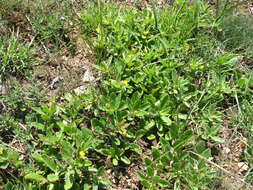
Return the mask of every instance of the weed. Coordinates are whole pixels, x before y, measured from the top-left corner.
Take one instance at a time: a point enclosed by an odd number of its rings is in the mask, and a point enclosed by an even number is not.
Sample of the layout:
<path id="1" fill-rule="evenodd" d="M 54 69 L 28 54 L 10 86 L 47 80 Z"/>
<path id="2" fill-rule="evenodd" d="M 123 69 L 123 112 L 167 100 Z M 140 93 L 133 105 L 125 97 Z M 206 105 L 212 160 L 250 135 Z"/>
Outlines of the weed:
<path id="1" fill-rule="evenodd" d="M 228 120 L 227 111 L 230 107 L 238 107 L 239 115 L 233 122 L 242 122 L 248 131 L 250 127 L 246 124 L 251 122 L 252 71 L 241 66 L 242 54 L 229 50 L 227 44 L 223 44 L 216 39 L 217 31 L 223 31 L 227 37 L 229 28 L 223 28 L 226 21 L 223 13 L 226 7 L 216 14 L 214 9 L 202 1 L 195 1 L 191 3 L 184 1 L 175 1 L 172 7 L 165 9 L 157 9 L 154 1 L 151 9 L 145 8 L 141 10 L 116 4 L 97 2 L 87 4 L 88 8 L 82 11 L 78 16 L 83 35 L 91 44 L 95 53 L 97 62 L 93 67 L 101 73 L 101 77 L 97 79 L 99 86 L 88 86 L 86 92 L 80 95 L 68 94 L 62 98 L 61 105 L 53 98 L 49 101 L 41 101 L 41 97 L 31 102 L 14 95 L 6 99 L 11 109 L 26 114 L 20 118 L 27 128 L 27 132 L 23 132 L 12 130 L 9 135 L 13 140 L 14 136 L 21 142 L 27 142 L 27 153 L 24 160 L 17 158 L 23 153 L 18 151 L 6 141 L 0 146 L 0 168 L 12 170 L 16 175 L 7 178 L 2 175 L 8 187 L 19 187 L 59 189 L 104 189 L 116 186 L 108 180 L 105 171 L 111 169 L 118 171 L 133 165 L 135 161 L 139 160 L 141 170 L 137 172 L 140 182 L 140 188 L 152 190 L 160 188 L 165 189 L 214 189 L 213 181 L 219 181 L 219 167 L 213 162 L 214 158 L 210 143 L 222 144 L 226 139 L 221 138 L 218 133 L 224 122 L 224 116 Z M 70 29 L 70 25 L 65 26 L 65 19 L 70 22 L 67 17 L 57 23 L 61 12 L 57 12 L 50 17 L 31 20 L 31 24 L 38 33 L 40 39 L 59 48 L 58 40 L 62 40 L 65 32 Z M 13 127 L 20 121 L 18 116 L 5 115 L 1 124 Z M 251 155 L 252 151 L 249 145 L 247 153 Z M 54 2 L 53 5 L 59 8 L 60 4 Z M 6 130 L 0 132 L 6 136 Z M 21 136 L 30 132 L 29 136 Z M 58 32 L 63 29 L 63 33 Z"/>
<path id="2" fill-rule="evenodd" d="M 1 74 L 1 78 L 3 79 L 7 77 L 5 76 L 12 75 L 21 77 L 25 75 L 25 71 L 32 68 L 33 57 L 34 53 L 32 46 L 32 42 L 30 43 L 23 43 L 20 38 L 19 32 L 15 33 L 13 32 L 11 35 L 7 36 L 1 36 L 0 40 L 1 40 L 0 50 L 1 64 L 0 68 Z"/>

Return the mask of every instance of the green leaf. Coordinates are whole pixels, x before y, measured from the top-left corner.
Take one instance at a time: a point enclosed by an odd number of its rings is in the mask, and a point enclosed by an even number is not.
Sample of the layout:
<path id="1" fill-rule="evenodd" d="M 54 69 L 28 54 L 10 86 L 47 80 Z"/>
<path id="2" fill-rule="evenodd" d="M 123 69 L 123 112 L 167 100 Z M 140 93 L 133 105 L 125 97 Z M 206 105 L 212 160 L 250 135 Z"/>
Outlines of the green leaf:
<path id="1" fill-rule="evenodd" d="M 149 130 L 155 125 L 155 121 L 153 120 L 152 120 L 148 121 L 148 122 L 144 127 L 144 129 Z"/>
<path id="2" fill-rule="evenodd" d="M 186 131 L 182 134 L 178 140 L 177 139 L 173 145 L 175 150 L 178 151 L 177 149 L 179 149 L 183 146 L 193 137 L 192 132 L 191 130 L 188 130 Z"/>
<path id="3" fill-rule="evenodd" d="M 152 166 L 148 166 L 147 169 L 147 175 L 150 177 L 154 176 L 154 168 Z"/>
<path id="4" fill-rule="evenodd" d="M 179 135 L 179 126 L 175 125 L 172 125 L 170 128 L 169 132 L 170 136 L 173 140 L 177 139 Z"/>
<path id="5" fill-rule="evenodd" d="M 238 56 L 234 57 L 230 59 L 226 62 L 225 63 L 225 64 L 230 65 L 232 66 L 236 64 L 240 61 L 242 60 L 242 56 Z"/>
<path id="6" fill-rule="evenodd" d="M 159 176 L 155 176 L 153 177 L 152 178 L 152 182 L 155 184 L 157 184 L 162 187 L 167 187 L 169 184 L 169 182 L 160 178 Z"/>
<path id="7" fill-rule="evenodd" d="M 205 150 L 206 150 L 207 147 L 205 141 L 201 140 L 198 140 L 198 142 L 195 146 L 195 149 L 198 154 L 200 154 Z"/>
<path id="8" fill-rule="evenodd" d="M 131 162 L 126 156 L 122 156 L 124 157 L 121 157 L 121 159 L 124 163 L 129 165 Z"/>
<path id="9" fill-rule="evenodd" d="M 215 141 L 216 142 L 220 143 L 224 143 L 225 141 L 225 140 L 217 136 L 211 136 L 211 139 Z"/>
<path id="10" fill-rule="evenodd" d="M 36 173 L 29 173 L 31 174 L 27 174 L 25 177 L 25 179 L 33 180 L 36 181 L 41 182 L 42 181 L 46 181 L 46 177 L 45 179 L 43 176 Z"/>
<path id="11" fill-rule="evenodd" d="M 147 181 L 149 180 L 142 180 L 141 183 L 144 187 L 149 188 L 150 186 L 149 182 Z"/>
<path id="12" fill-rule="evenodd" d="M 137 172 L 136 174 L 138 174 L 136 175 L 140 178 L 141 182 L 142 180 L 146 180 L 147 178 L 147 177 L 138 171 Z"/>
<path id="13" fill-rule="evenodd" d="M 97 172 L 98 170 L 98 169 L 93 167 L 89 167 L 88 170 L 90 172 Z"/>
<path id="14" fill-rule="evenodd" d="M 83 185 L 83 190 L 90 190 L 91 186 L 90 185 L 86 183 L 86 184 Z"/>
<path id="15" fill-rule="evenodd" d="M 152 161 L 148 158 L 146 158 L 144 159 L 146 166 L 148 166 L 152 164 Z"/>
<path id="16" fill-rule="evenodd" d="M 131 150 L 132 150 L 139 154 L 142 154 L 142 150 L 140 146 L 137 144 L 132 143 L 131 146 Z"/>
<path id="17" fill-rule="evenodd" d="M 153 140 L 157 137 L 153 134 L 150 135 L 146 138 L 149 140 Z"/>
<path id="18" fill-rule="evenodd" d="M 67 161 L 68 160 L 72 158 L 72 154 L 74 150 L 75 151 L 74 149 L 68 141 L 63 140 L 61 141 L 62 151 L 62 158 Z M 77 142 L 76 144 L 78 144 Z"/>
<path id="19" fill-rule="evenodd" d="M 65 180 L 64 189 L 67 190 L 71 189 L 71 188 L 73 185 L 73 177 L 74 171 L 70 170 L 69 169 L 65 175 Z"/>
<path id="20" fill-rule="evenodd" d="M 96 130 L 94 131 L 100 134 L 104 134 L 103 133 L 104 124 L 100 121 L 97 119 L 92 119 L 91 123 L 93 128 Z"/>
<path id="21" fill-rule="evenodd" d="M 56 172 L 57 168 L 55 163 L 54 160 L 46 155 L 43 155 L 43 161 L 47 167 L 49 167 L 52 171 Z"/>
<path id="22" fill-rule="evenodd" d="M 9 165 L 9 163 L 7 161 L 5 162 L 0 163 L 0 168 L 2 169 L 6 169 Z"/>
<path id="23" fill-rule="evenodd" d="M 43 157 L 39 154 L 32 154 L 32 156 L 36 161 L 40 162 L 44 162 L 44 161 Z"/>
<path id="24" fill-rule="evenodd" d="M 153 176 L 152 179 L 152 183 L 154 184 L 158 184 L 160 179 L 160 177 L 158 176 Z"/>
<path id="25" fill-rule="evenodd" d="M 166 166 L 170 163 L 170 159 L 165 155 L 161 157 L 161 161 L 164 166 Z"/>
<path id="26" fill-rule="evenodd" d="M 32 107 L 33 110 L 42 115 L 46 115 L 46 113 L 44 113 L 44 112 L 41 108 L 37 107 Z"/>
<path id="27" fill-rule="evenodd" d="M 45 129 L 45 125 L 41 123 L 32 122 L 31 125 L 37 129 L 40 130 L 44 131 Z"/>
<path id="28" fill-rule="evenodd" d="M 87 167 L 92 165 L 92 162 L 89 160 L 85 160 L 84 165 L 85 166 Z"/>
<path id="29" fill-rule="evenodd" d="M 113 158 L 112 161 L 113 165 L 116 166 L 118 165 L 118 160 L 115 158 Z"/>
<path id="30" fill-rule="evenodd" d="M 98 185 L 94 184 L 93 183 L 92 190 L 98 190 Z"/>
<path id="31" fill-rule="evenodd" d="M 187 115 L 185 114 L 183 114 L 179 113 L 178 116 L 179 119 L 186 120 L 187 119 Z"/>
<path id="32" fill-rule="evenodd" d="M 169 126 L 173 123 L 172 122 L 170 118 L 165 116 L 162 116 L 161 118 L 164 123 Z"/>
<path id="33" fill-rule="evenodd" d="M 55 182 L 59 180 L 59 176 L 55 174 L 49 174 L 47 177 L 48 181 L 53 182 Z"/>
<path id="34" fill-rule="evenodd" d="M 167 109 L 169 102 L 169 96 L 167 95 L 165 96 L 161 99 L 160 106 L 160 108 L 162 109 L 169 110 Z"/>
<path id="35" fill-rule="evenodd" d="M 83 186 L 83 190 L 90 190 L 91 186 L 88 184 L 84 184 Z"/>
<path id="36" fill-rule="evenodd" d="M 36 161 L 41 162 L 43 163 L 53 171 L 56 172 L 57 168 L 55 163 L 53 159 L 52 159 L 46 155 L 34 154 L 32 154 L 32 156 Z"/>
<path id="37" fill-rule="evenodd" d="M 155 160 L 159 158 L 160 158 L 161 155 L 158 149 L 154 148 L 152 148 L 152 155 Z"/>
<path id="38" fill-rule="evenodd" d="M 208 148 L 202 152 L 201 155 L 205 157 L 206 158 L 210 158 L 212 156 L 211 151 L 212 150 Z"/>

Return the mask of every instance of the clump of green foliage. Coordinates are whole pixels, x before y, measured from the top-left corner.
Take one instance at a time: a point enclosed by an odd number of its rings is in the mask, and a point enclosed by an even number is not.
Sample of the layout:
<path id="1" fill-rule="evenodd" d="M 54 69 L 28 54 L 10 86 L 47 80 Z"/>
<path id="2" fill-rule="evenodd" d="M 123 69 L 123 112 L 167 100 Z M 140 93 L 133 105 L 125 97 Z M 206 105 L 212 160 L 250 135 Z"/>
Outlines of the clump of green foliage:
<path id="1" fill-rule="evenodd" d="M 222 26 L 222 30 L 220 33 L 220 38 L 224 43 L 227 48 L 236 52 L 245 52 L 247 56 L 252 56 L 253 32 L 253 22 L 251 16 L 242 13 L 227 16 L 223 21 Z"/>
<path id="2" fill-rule="evenodd" d="M 21 39 L 19 33 L 14 32 L 10 35 L 0 37 L 0 56 L 1 60 L 0 73 L 0 77 L 4 78 L 8 75 L 15 75 L 21 77 L 25 75 L 25 71 L 31 69 L 33 65 L 34 57 L 33 59 L 34 53 L 32 43 L 23 43 Z"/>
<path id="3" fill-rule="evenodd" d="M 108 189 L 110 184 L 104 171 L 109 168 L 120 169 L 138 161 L 143 169 L 137 172 L 140 182 L 141 189 L 213 189 L 212 182 L 219 177 L 219 171 L 205 161 L 213 159 L 212 150 L 207 146 L 207 142 L 218 143 L 225 142 L 217 134 L 222 125 L 227 108 L 244 103 L 241 111 L 247 113 L 240 121 L 244 123 L 249 121 L 252 106 L 250 106 L 252 90 L 252 71 L 239 66 L 243 56 L 234 52 L 229 52 L 221 42 L 216 39 L 217 33 L 220 29 L 221 16 L 216 14 L 215 10 L 205 2 L 196 0 L 192 5 L 185 2 L 175 1 L 173 7 L 166 9 L 157 9 L 154 2 L 152 9 L 143 8 L 141 11 L 133 7 L 124 7 L 116 4 L 90 3 L 87 8 L 78 15 L 84 37 L 90 42 L 95 53 L 97 62 L 93 67 L 102 74 L 97 80 L 97 86 L 89 86 L 84 94 L 78 96 L 74 94 L 65 95 L 63 103 L 58 105 L 57 100 L 31 105 L 32 109 L 24 121 L 29 134 L 26 140 L 27 151 L 24 159 L 19 159 L 22 154 L 3 144 L 0 148 L 0 168 L 15 171 L 15 177 L 8 179 L 1 175 L 6 183 L 6 188 L 18 187 L 22 189 Z M 145 142 L 145 147 L 141 142 Z"/>

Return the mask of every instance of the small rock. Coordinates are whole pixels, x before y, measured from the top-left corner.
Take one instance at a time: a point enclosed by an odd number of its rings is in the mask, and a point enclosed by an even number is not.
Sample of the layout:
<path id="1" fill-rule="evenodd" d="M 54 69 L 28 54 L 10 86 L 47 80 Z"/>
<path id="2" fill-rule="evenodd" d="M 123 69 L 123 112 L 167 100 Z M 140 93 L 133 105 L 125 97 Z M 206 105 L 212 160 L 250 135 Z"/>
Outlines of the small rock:
<path id="1" fill-rule="evenodd" d="M 229 149 L 231 148 L 225 147 L 223 151 L 224 151 L 225 155 L 226 154 L 230 153 L 231 150 Z"/>
<path id="2" fill-rule="evenodd" d="M 7 93 L 7 88 L 5 83 L 1 81 L 3 80 L 0 79 L 0 95 L 6 95 Z"/>
<path id="3" fill-rule="evenodd" d="M 249 168 L 249 166 L 244 162 L 240 162 L 238 163 L 239 171 L 240 172 L 244 172 L 248 170 Z"/>
<path id="4" fill-rule="evenodd" d="M 74 88 L 74 92 L 78 95 L 83 94 L 85 92 L 86 86 L 87 85 L 83 85 L 79 87 L 75 89 Z"/>
<path id="5" fill-rule="evenodd" d="M 58 76 L 54 78 L 51 83 L 49 87 L 51 88 L 49 89 L 55 89 L 56 88 L 56 84 L 62 80 L 63 80 L 63 77 Z"/>
<path id="6" fill-rule="evenodd" d="M 86 72 L 85 72 L 83 77 L 82 80 L 84 83 L 89 82 L 91 82 L 95 80 L 95 78 L 94 78 L 92 73 L 90 69 L 87 69 Z"/>

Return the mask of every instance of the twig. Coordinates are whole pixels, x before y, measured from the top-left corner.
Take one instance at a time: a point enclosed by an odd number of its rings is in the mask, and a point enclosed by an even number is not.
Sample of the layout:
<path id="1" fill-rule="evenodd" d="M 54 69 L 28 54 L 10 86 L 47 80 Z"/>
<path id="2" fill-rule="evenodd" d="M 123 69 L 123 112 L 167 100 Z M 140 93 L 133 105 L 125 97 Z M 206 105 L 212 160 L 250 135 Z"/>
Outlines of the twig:
<path id="1" fill-rule="evenodd" d="M 235 97 L 238 109 L 240 115 L 242 113 L 239 103 L 238 97 L 236 91 L 235 93 Z"/>
<path id="2" fill-rule="evenodd" d="M 3 111 L 6 110 L 6 106 L 3 101 L 4 100 L 0 100 L 0 102 L 3 107 L 2 111 L 3 109 Z"/>
<path id="3" fill-rule="evenodd" d="M 27 128 L 25 127 L 26 126 L 21 123 L 19 123 L 19 125 L 22 129 L 27 130 Z"/>
<path id="4" fill-rule="evenodd" d="M 12 146 L 1 141 L 1 145 L 2 143 L 3 145 L 12 149 L 16 151 L 17 152 L 18 152 L 22 154 L 26 154 L 26 153 Z"/>

